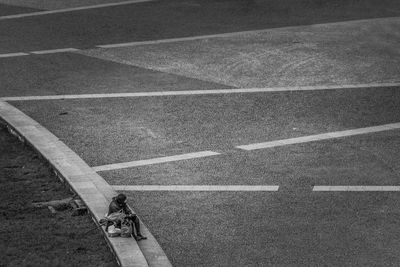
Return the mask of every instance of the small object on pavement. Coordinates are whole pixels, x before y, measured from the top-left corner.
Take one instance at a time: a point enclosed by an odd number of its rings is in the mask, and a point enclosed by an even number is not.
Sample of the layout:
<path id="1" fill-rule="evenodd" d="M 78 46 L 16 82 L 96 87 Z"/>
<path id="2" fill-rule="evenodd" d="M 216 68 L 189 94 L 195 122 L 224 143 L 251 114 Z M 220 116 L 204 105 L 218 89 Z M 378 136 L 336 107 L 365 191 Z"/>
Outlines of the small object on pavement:
<path id="1" fill-rule="evenodd" d="M 148 238 L 147 237 L 140 235 L 136 235 L 135 240 L 136 238 L 136 241 L 144 240 Z"/>
<path id="2" fill-rule="evenodd" d="M 55 209 L 53 208 L 55 207 L 49 206 L 48 205 L 48 209 L 52 212 L 50 213 L 55 214 L 57 213 Z"/>

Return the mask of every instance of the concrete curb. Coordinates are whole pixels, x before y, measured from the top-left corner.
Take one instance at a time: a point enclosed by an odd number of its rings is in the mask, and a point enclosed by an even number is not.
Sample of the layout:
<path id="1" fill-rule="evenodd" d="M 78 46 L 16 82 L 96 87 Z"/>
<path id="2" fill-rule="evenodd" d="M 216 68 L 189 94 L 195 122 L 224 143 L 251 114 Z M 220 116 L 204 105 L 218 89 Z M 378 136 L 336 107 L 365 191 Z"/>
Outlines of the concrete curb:
<path id="1" fill-rule="evenodd" d="M 37 122 L 32 119 L 22 112 L 8 103 L 0 100 L 0 119 L 5 121 L 10 132 L 17 136 L 21 141 L 29 144 L 40 154 L 46 159 L 59 179 L 68 184 L 73 191 L 80 197 L 87 206 L 94 221 L 98 226 L 98 221 L 102 218 L 107 211 L 108 205 L 111 200 L 117 193 L 109 184 L 68 147 L 55 136 Z M 138 243 L 132 238 L 121 238 L 119 237 L 109 238 L 103 228 L 103 233 L 120 266 L 172 266 L 165 254 L 153 236 L 148 230 L 146 226 L 142 224 L 142 233 L 149 238 Z"/>

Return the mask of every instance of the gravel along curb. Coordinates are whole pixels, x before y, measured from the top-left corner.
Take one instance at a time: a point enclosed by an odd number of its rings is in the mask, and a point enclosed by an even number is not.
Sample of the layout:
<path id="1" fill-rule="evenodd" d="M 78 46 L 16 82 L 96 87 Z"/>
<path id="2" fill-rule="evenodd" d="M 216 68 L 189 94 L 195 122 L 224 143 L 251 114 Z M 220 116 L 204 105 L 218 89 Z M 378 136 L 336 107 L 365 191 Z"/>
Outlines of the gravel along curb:
<path id="1" fill-rule="evenodd" d="M 112 199 L 117 193 L 109 184 L 68 147 L 55 136 L 37 122 L 10 104 L 0 100 L 0 119 L 5 122 L 10 132 L 18 137 L 21 141 L 26 143 L 33 147 L 37 152 L 45 158 L 61 181 L 65 183 L 81 198 L 88 208 L 95 223 L 99 225 L 98 221 L 102 218 L 107 211 L 108 205 Z M 109 238 L 102 227 L 105 238 L 116 258 L 120 266 L 172 266 L 165 254 L 154 237 L 148 230 L 146 226 L 142 224 L 142 233 L 149 239 L 143 240 L 138 243 L 132 238 L 125 238 L 117 237 Z"/>

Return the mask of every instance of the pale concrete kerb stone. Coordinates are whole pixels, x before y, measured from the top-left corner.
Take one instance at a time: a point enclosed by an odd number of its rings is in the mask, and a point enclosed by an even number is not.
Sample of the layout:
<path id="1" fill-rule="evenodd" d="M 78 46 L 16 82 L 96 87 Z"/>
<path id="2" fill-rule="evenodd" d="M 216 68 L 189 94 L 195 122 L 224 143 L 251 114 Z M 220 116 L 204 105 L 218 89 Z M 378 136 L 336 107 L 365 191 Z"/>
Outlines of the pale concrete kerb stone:
<path id="1" fill-rule="evenodd" d="M 45 158 L 54 169 L 57 176 L 67 182 L 71 188 L 75 191 L 87 206 L 96 224 L 98 224 L 98 220 L 104 217 L 112 197 L 118 193 L 109 185 L 77 155 L 56 137 L 35 121 L 11 105 L 5 102 L 0 100 L 0 119 L 4 120 L 12 133 L 17 135 L 21 141 L 28 143 Z M 148 236 L 148 240 L 141 241 L 147 255 L 145 256 L 138 244 L 133 238 L 123 238 L 119 237 L 109 238 L 107 234 L 103 231 L 106 240 L 121 266 L 133 266 L 137 267 L 150 266 L 172 266 L 165 254 L 155 239 L 143 224 L 143 233 Z M 158 254 L 158 258 L 153 256 Z"/>

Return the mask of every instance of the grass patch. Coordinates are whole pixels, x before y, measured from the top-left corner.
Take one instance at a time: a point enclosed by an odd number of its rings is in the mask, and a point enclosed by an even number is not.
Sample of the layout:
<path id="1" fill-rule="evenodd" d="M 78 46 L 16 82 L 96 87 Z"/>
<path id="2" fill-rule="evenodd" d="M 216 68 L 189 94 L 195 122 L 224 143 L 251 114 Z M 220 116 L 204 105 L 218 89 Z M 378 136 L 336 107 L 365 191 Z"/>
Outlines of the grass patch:
<path id="1" fill-rule="evenodd" d="M 45 162 L 30 148 L 22 144 L 19 140 L 8 133 L 4 126 L 0 124 L 0 216 L 0 233 L 1 237 L 0 248 L 2 255 L 0 259 L 0 266 L 118 266 L 100 231 L 93 231 L 85 235 L 85 233 L 96 226 L 89 216 L 71 216 L 73 210 L 69 209 L 52 214 L 47 207 L 39 208 L 33 207 L 32 203 L 68 198 L 72 196 L 71 192 L 55 177 Z"/>

